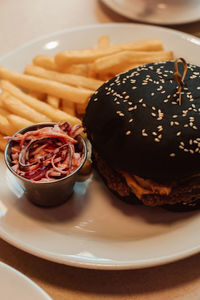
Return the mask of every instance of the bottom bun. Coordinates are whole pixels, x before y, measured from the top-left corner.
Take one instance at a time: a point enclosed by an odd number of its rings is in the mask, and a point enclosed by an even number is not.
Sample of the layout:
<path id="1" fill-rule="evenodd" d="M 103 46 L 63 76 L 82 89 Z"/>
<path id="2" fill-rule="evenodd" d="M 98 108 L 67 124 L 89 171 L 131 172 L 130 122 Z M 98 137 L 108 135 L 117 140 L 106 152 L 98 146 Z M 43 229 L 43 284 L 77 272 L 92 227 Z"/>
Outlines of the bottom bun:
<path id="1" fill-rule="evenodd" d="M 96 169 L 107 187 L 116 197 L 125 202 L 132 205 L 141 205 L 159 207 L 175 212 L 185 212 L 192 211 L 200 209 L 200 197 L 198 197 L 200 192 L 200 178 L 198 179 L 199 183 L 197 190 L 198 190 L 197 194 L 192 194 L 192 197 L 189 198 L 189 202 L 185 201 L 184 196 L 183 197 L 184 201 L 182 201 L 176 197 L 175 198 L 177 202 L 172 204 L 167 201 L 167 197 L 160 195 L 159 198 L 163 200 L 157 205 L 149 205 L 143 202 L 139 199 L 135 195 L 127 184 L 125 178 L 118 172 L 109 167 L 103 159 L 93 150 L 92 159 L 94 168 Z M 187 179 L 185 183 L 189 182 L 191 187 L 191 179 L 188 181 Z M 180 196 L 180 191 L 181 187 L 178 187 L 178 193 Z M 181 186 L 185 186 L 185 184 L 181 183 Z M 152 199 L 152 195 L 149 197 Z M 155 194 L 155 199 L 157 196 Z M 184 187 L 183 190 L 184 193 Z M 171 196 L 170 199 L 171 202 Z"/>
<path id="2" fill-rule="evenodd" d="M 172 205 L 163 205 L 162 208 L 164 208 L 164 209 L 176 212 L 186 212 L 190 211 L 199 210 L 200 208 L 200 200 L 195 200 L 195 201 L 188 203 L 182 202 Z"/>

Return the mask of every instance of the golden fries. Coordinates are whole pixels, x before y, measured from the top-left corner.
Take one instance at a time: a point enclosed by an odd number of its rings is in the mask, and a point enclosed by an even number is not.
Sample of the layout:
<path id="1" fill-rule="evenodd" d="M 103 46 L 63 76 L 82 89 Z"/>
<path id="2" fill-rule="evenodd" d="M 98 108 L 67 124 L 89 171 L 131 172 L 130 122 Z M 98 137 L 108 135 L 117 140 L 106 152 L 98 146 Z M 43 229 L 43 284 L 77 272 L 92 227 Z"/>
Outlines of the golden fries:
<path id="1" fill-rule="evenodd" d="M 61 73 L 53 71 L 46 70 L 40 67 L 39 67 L 32 65 L 27 65 L 25 69 L 25 74 L 32 75 L 38 77 L 44 78 L 50 80 L 70 85 L 77 87 L 81 87 L 95 91 L 95 90 L 103 84 L 103 81 L 97 80 L 98 79 L 88 78 L 83 76 L 71 74 Z"/>
<path id="2" fill-rule="evenodd" d="M 98 40 L 98 48 L 100 49 L 104 49 L 109 47 L 110 45 L 110 39 L 108 35 L 102 35 L 104 36 L 100 36 Z"/>
<path id="3" fill-rule="evenodd" d="M 45 100 L 46 96 L 45 93 L 42 93 L 34 91 L 29 91 L 28 94 L 33 97 L 37 99 L 42 100 L 42 101 Z"/>
<path id="4" fill-rule="evenodd" d="M 81 116 L 85 114 L 85 109 L 86 111 L 87 104 L 75 104 L 75 107 L 77 115 Z"/>
<path id="5" fill-rule="evenodd" d="M 62 99 L 76 103 L 86 103 L 92 94 L 92 92 L 88 90 L 79 88 L 77 88 L 64 84 L 50 80 L 45 79 L 36 77 L 34 76 L 22 74 L 8 70 L 3 67 L 0 67 L 0 78 L 8 80 L 20 87 L 40 92 L 43 92 Z"/>
<path id="6" fill-rule="evenodd" d="M 1 115 L 0 116 L 0 132 L 1 134 L 10 136 L 14 134 L 16 130 L 16 128 L 10 124 L 7 118 Z"/>
<path id="7" fill-rule="evenodd" d="M 75 113 L 75 104 L 71 102 L 62 101 L 62 110 L 67 113 L 73 116 L 77 115 Z"/>
<path id="8" fill-rule="evenodd" d="M 61 66 L 59 70 L 59 71 L 65 73 L 71 74 L 78 75 L 86 77 L 88 77 L 88 71 L 89 65 L 87 64 L 73 64 L 75 65 L 70 65 L 66 67 L 61 68 Z"/>
<path id="9" fill-rule="evenodd" d="M 60 100 L 60 99 L 54 96 L 48 95 L 47 96 L 47 100 L 46 98 L 47 103 L 53 107 L 54 108 L 58 109 L 59 108 Z"/>
<path id="10" fill-rule="evenodd" d="M 25 104 L 12 95 L 11 95 L 7 92 L 5 92 L 1 94 L 1 98 L 5 107 L 12 113 L 22 117 L 36 123 L 45 122 L 51 121 L 50 120 L 50 119 L 46 117 L 46 116 L 38 112 L 29 106 Z"/>
<path id="11" fill-rule="evenodd" d="M 112 45 L 108 35 L 103 35 L 98 38 L 97 43 L 93 48 L 80 50 L 68 50 L 58 53 L 54 56 L 44 55 L 38 55 L 33 58 L 32 63 L 26 66 L 23 74 L 11 71 L 5 68 L 0 66 L 0 74 L 2 94 L 0 94 L 0 149 L 4 149 L 7 142 L 3 139 L 3 135 L 11 135 L 22 128 L 30 125 L 34 123 L 51 121 L 56 122 L 68 121 L 72 126 L 82 121 L 78 118 L 84 115 L 89 100 L 92 95 L 103 83 L 116 75 L 144 64 L 174 59 L 172 51 L 165 51 L 161 40 L 157 39 L 150 39 L 123 43 Z M 81 170 L 84 173 L 89 171 L 91 165 L 87 162 Z"/>
<path id="12" fill-rule="evenodd" d="M 0 150 L 4 151 L 8 140 L 4 139 L 4 136 L 0 134 Z"/>
<path id="13" fill-rule="evenodd" d="M 68 121 L 72 126 L 78 123 L 82 122 L 77 118 L 66 113 L 60 110 L 54 108 L 48 104 L 44 102 L 38 100 L 30 96 L 25 93 L 8 81 L 3 80 L 2 79 L 1 84 L 2 89 L 8 92 L 14 96 L 22 101 L 23 103 L 28 105 L 37 111 L 45 115 L 50 119 L 53 121 L 57 122 Z"/>
<path id="14" fill-rule="evenodd" d="M 122 51 L 123 50 L 127 50 L 142 51 L 150 51 L 148 52 L 155 51 L 162 51 L 163 49 L 163 45 L 160 39 L 150 39 L 146 40 L 136 41 L 124 43 L 112 46 L 113 47 L 120 47 Z"/>
<path id="15" fill-rule="evenodd" d="M 80 64 L 85 63 L 83 64 L 91 63 L 95 60 L 99 58 L 104 56 L 113 54 L 119 52 L 119 49 L 116 49 L 108 48 L 106 49 L 96 49 L 76 50 L 71 50 L 65 51 L 60 53 L 55 56 L 55 61 L 58 66 L 58 67 L 65 66 L 63 67 L 68 66 L 72 64 Z"/>
<path id="16" fill-rule="evenodd" d="M 11 113 L 9 111 L 2 107 L 0 107 L 0 115 L 2 115 L 2 116 L 6 117 Z"/>
<path id="17" fill-rule="evenodd" d="M 155 39 L 150 40 L 138 41 L 133 42 L 120 44 L 118 45 L 114 45 L 104 49 L 98 49 L 70 50 L 58 53 L 55 57 L 55 63 L 59 66 L 57 67 L 66 66 L 72 64 L 91 63 L 95 61 L 97 59 L 101 57 L 107 56 L 125 50 L 146 51 L 159 51 L 163 50 L 163 47 L 161 41 L 156 39 Z"/>
<path id="18" fill-rule="evenodd" d="M 16 132 L 17 131 L 25 127 L 29 126 L 33 124 L 34 123 L 17 115 L 11 114 L 9 114 L 7 118 L 10 123 L 16 128 Z"/>
<path id="19" fill-rule="evenodd" d="M 55 63 L 54 58 L 50 56 L 40 55 L 37 56 L 33 58 L 33 63 L 34 65 L 42 67 L 48 70 L 50 70 L 57 71 L 57 67 Z"/>
<path id="20" fill-rule="evenodd" d="M 122 52 L 101 58 L 97 59 L 93 64 L 91 67 L 95 73 L 119 73 L 132 64 L 139 65 L 147 63 L 157 62 L 160 61 L 170 60 L 174 57 L 173 56 L 171 51 L 158 51 L 154 52 L 142 51 L 122 51 Z"/>

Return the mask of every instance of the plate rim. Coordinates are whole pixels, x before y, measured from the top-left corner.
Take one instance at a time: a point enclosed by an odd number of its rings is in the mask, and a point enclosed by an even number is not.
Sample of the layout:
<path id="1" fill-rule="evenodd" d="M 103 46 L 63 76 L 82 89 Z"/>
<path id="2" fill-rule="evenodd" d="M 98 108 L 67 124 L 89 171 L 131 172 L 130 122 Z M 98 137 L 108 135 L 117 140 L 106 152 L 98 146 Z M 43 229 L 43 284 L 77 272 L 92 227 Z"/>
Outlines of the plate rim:
<path id="1" fill-rule="evenodd" d="M 39 285 L 26 275 L 10 265 L 4 262 L 0 261 L 0 268 L 2 268 L 7 270 L 13 274 L 18 278 L 20 278 L 20 281 L 26 282 L 28 285 L 29 286 L 34 287 L 41 295 L 45 297 L 44 300 L 53 300 L 47 293 L 47 292 L 42 289 Z"/>
<path id="2" fill-rule="evenodd" d="M 55 36 L 63 34 L 70 32 L 82 30 L 88 30 L 92 28 L 107 27 L 124 27 L 128 26 L 133 27 L 141 27 L 145 28 L 146 27 L 154 29 L 157 29 L 166 32 L 172 32 L 177 35 L 181 35 L 186 39 L 193 39 L 193 43 L 195 40 L 200 46 L 200 37 L 175 29 L 166 27 L 163 27 L 159 25 L 153 24 L 141 24 L 126 22 L 121 23 L 119 22 L 107 22 L 105 23 L 91 24 L 80 26 L 69 27 L 53 32 L 49 34 L 45 34 L 38 37 L 30 40 L 0 56 L 0 62 L 5 59 L 19 51 L 34 44 L 46 39 L 52 38 Z"/>
<path id="3" fill-rule="evenodd" d="M 43 251 L 30 248 L 22 243 L 18 244 L 16 240 L 10 240 L 8 236 L 2 236 L 2 231 L 0 227 L 0 238 L 7 242 L 11 245 L 23 251 L 24 252 L 49 261 L 56 263 L 62 264 L 68 266 L 87 269 L 104 270 L 126 270 L 141 269 L 145 269 L 164 265 L 185 259 L 190 257 L 200 252 L 200 245 L 189 250 L 185 250 L 180 253 L 164 257 L 162 256 L 158 258 L 154 258 L 154 260 L 138 260 L 134 263 L 126 262 L 125 261 L 120 264 L 114 263 L 116 264 L 106 263 L 96 263 L 92 260 L 87 260 L 83 262 L 83 259 L 82 261 L 74 259 L 68 260 L 64 260 L 60 258 L 56 255 L 52 255 L 51 252 Z"/>
<path id="4" fill-rule="evenodd" d="M 0 237 L 7 242 L 23 251 L 38 257 L 54 262 L 71 266 L 92 269 L 114 270 L 137 269 L 146 268 L 163 265 L 169 263 L 191 256 L 200 252 L 200 245 L 181 252 L 176 253 L 167 257 L 161 257 L 150 260 L 149 259 L 140 261 L 124 261 L 118 265 L 116 262 L 114 264 L 110 263 L 99 262 L 92 260 L 84 260 L 69 258 L 69 256 L 67 260 L 60 258 L 56 255 L 52 255 L 52 253 L 40 249 L 29 247 L 21 242 L 13 238 L 8 234 L 0 227 Z M 145 28 L 156 29 L 160 30 L 164 32 L 171 32 L 179 36 L 181 35 L 183 39 L 187 39 L 191 42 L 196 43 L 200 46 L 200 38 L 193 36 L 193 35 L 176 30 L 155 25 L 141 24 L 135 24 L 127 22 L 125 23 L 113 23 L 93 24 L 82 26 L 67 28 L 45 35 L 41 36 L 26 43 L 20 46 L 0 57 L 0 62 L 1 62 L 25 48 L 27 48 L 36 43 L 41 42 L 46 39 L 50 39 L 57 36 L 62 35 L 69 32 L 86 30 L 93 29 L 101 27 L 101 28 L 114 27 L 114 28 L 121 27 L 125 27 L 129 26 L 135 28 L 140 27 Z"/>

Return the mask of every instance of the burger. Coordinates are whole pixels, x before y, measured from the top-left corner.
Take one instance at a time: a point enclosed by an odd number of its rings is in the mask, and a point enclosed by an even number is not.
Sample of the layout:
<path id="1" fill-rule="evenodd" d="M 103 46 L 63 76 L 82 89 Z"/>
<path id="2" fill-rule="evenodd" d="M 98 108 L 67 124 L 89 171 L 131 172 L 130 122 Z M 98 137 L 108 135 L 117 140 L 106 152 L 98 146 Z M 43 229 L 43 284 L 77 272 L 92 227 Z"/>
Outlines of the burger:
<path id="1" fill-rule="evenodd" d="M 179 60 L 143 65 L 118 75 L 106 82 L 94 93 L 89 102 L 83 121 L 89 139 L 92 145 L 92 155 L 94 165 L 109 189 L 120 198 L 134 204 L 143 204 L 149 206 L 162 206 L 176 211 L 200 209 L 200 67 L 186 63 L 184 59 Z"/>

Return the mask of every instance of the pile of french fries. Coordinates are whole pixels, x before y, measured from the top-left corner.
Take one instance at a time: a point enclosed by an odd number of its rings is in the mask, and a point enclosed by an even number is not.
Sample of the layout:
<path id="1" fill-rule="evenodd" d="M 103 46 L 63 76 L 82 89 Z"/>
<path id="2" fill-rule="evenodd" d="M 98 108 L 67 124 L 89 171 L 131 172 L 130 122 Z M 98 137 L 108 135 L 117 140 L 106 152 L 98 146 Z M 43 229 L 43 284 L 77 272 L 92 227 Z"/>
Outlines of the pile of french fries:
<path id="1" fill-rule="evenodd" d="M 0 96 L 0 149 L 4 151 L 6 143 L 4 136 L 11 136 L 17 131 L 24 127 L 34 123 L 47 122 L 51 121 L 56 122 L 68 121 L 73 125 L 81 122 L 81 118 L 84 114 L 89 100 L 92 94 L 107 80 L 118 74 L 127 70 L 143 64 L 173 59 L 173 52 L 164 50 L 162 43 L 159 39 L 154 39 L 117 44 L 111 46 L 109 36 L 104 35 L 99 38 L 97 44 L 94 48 L 81 50 L 68 50 L 59 53 L 53 57 L 49 56 L 40 55 L 33 58 L 32 63 L 26 66 L 23 74 L 12 71 L 0 66 L 1 93 Z"/>

